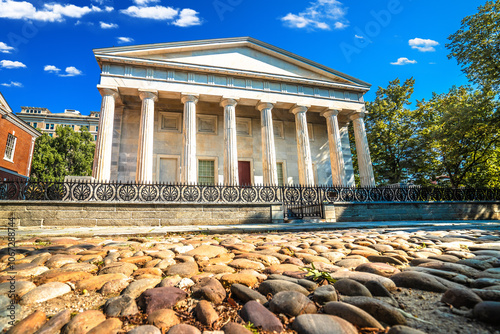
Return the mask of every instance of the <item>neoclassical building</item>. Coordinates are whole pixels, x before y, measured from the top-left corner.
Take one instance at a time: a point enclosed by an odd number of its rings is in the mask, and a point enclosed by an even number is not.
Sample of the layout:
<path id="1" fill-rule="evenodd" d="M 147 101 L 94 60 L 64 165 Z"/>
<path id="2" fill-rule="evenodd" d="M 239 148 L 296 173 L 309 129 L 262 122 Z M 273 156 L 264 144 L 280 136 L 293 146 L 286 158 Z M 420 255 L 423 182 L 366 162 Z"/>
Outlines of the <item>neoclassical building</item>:
<path id="1" fill-rule="evenodd" d="M 363 118 L 365 113 L 363 96 L 371 86 L 360 80 L 253 38 L 244 37 L 106 48 L 93 50 L 102 72 L 98 88 L 102 95 L 101 116 L 99 122 L 93 177 L 100 181 L 171 182 L 237 185 L 250 184 L 296 184 L 307 185 L 326 184 L 354 186 L 354 174 L 347 126 L 353 124 L 358 158 L 361 187 L 375 185 Z"/>

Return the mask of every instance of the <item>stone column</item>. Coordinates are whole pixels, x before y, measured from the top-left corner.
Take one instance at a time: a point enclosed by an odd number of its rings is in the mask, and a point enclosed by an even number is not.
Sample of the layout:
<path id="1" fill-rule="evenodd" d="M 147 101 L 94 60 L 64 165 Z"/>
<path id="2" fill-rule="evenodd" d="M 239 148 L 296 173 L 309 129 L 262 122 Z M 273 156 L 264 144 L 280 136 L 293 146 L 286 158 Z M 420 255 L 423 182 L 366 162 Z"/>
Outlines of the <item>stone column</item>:
<path id="1" fill-rule="evenodd" d="M 348 128 L 349 124 L 348 122 L 339 124 L 341 141 L 345 168 L 345 181 L 347 187 L 355 187 L 354 169 L 353 164 L 353 159 L 352 154 L 349 137 L 349 132 Z"/>
<path id="2" fill-rule="evenodd" d="M 365 128 L 363 117 L 364 119 L 364 112 L 359 112 L 352 115 L 351 118 L 353 120 L 353 124 L 355 136 L 356 150 L 358 158 L 359 171 L 360 177 L 360 183 L 361 187 L 375 187 L 375 182 L 367 138 Z"/>
<path id="3" fill-rule="evenodd" d="M 98 87 L 99 90 L 102 96 L 102 101 L 99 122 L 99 126 L 95 152 L 92 176 L 97 181 L 110 181 L 112 150 L 113 126 L 115 107 L 115 99 L 117 98 L 118 94 L 117 88 L 113 87 Z"/>
<path id="4" fill-rule="evenodd" d="M 314 178 L 312 166 L 312 162 L 309 139 L 306 114 L 308 108 L 304 106 L 297 106 L 291 109 L 291 111 L 295 116 L 296 131 L 297 143 L 298 159 L 299 175 L 299 184 L 306 186 L 314 186 Z"/>
<path id="5" fill-rule="evenodd" d="M 139 90 L 139 95 L 142 101 L 140 126 L 139 131 L 139 138 L 136 173 L 136 183 L 145 183 L 152 182 L 153 168 L 153 151 L 154 129 L 154 102 L 158 100 L 158 95 L 157 91 L 143 90 Z"/>
<path id="6" fill-rule="evenodd" d="M 234 99 L 228 98 L 222 100 L 220 104 L 224 109 L 224 185 L 239 185 L 238 163 L 237 156 L 237 138 L 235 114 L 235 107 L 238 102 Z"/>
<path id="7" fill-rule="evenodd" d="M 338 110 L 327 110 L 322 114 L 326 119 L 327 123 L 329 146 L 332 177 L 332 182 L 333 186 L 346 186 L 346 179 L 345 166 L 342 148 L 342 144 L 340 136 L 340 133 L 337 116 L 339 112 Z"/>
<path id="8" fill-rule="evenodd" d="M 278 181 L 274 135 L 272 113 L 273 103 L 258 103 L 257 108 L 261 113 L 261 132 L 262 158 L 263 170 L 264 184 L 273 186 L 278 185 Z"/>
<path id="9" fill-rule="evenodd" d="M 181 100 L 184 105 L 183 122 L 183 148 L 181 164 L 181 182 L 191 184 L 197 184 L 197 157 L 196 134 L 197 130 L 196 125 L 196 105 L 199 99 L 194 95 L 183 95 Z"/>

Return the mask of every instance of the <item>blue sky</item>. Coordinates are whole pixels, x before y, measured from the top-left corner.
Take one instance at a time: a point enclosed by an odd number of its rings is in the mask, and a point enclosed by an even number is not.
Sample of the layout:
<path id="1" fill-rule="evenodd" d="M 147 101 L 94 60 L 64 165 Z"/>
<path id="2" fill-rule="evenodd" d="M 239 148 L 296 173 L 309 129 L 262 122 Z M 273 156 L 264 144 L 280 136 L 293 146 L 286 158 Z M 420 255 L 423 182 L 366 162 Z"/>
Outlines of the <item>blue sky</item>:
<path id="1" fill-rule="evenodd" d="M 100 71 L 92 52 L 94 48 L 215 38 L 249 36 L 261 40 L 371 83 L 373 88 L 364 98 L 368 101 L 373 100 L 378 86 L 387 86 L 388 82 L 398 77 L 403 80 L 412 76 L 416 79 L 414 99 L 430 98 L 432 92 L 445 93 L 451 86 L 466 84 L 467 80 L 454 60 L 447 60 L 446 38 L 458 29 L 463 18 L 474 13 L 486 1 L 462 0 L 316 0 L 311 1 L 269 0 L 217 0 L 199 1 L 157 0 L 93 0 L 82 1 L 72 0 L 51 2 L 0 0 L 0 90 L 16 113 L 23 106 L 45 107 L 54 112 L 61 112 L 65 109 L 76 109 L 85 114 L 100 108 L 101 98 L 96 88 Z"/>

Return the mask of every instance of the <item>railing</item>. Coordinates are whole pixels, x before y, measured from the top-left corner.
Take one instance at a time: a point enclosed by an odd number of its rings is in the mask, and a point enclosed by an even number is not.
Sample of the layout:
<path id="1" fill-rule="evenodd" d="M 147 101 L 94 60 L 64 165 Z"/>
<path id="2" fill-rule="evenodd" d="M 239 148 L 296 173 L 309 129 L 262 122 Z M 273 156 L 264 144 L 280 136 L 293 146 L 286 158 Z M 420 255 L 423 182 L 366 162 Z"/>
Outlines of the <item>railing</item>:
<path id="1" fill-rule="evenodd" d="M 500 189 L 492 188 L 487 189 L 423 187 L 416 186 L 400 187 L 361 188 L 326 186 L 245 186 L 199 185 L 156 183 L 146 183 L 142 184 L 113 182 L 56 182 L 16 180 L 12 181 L 0 181 L 0 200 L 70 201 L 138 202 L 204 203 L 260 203 L 298 205 L 312 205 L 325 203 L 346 202 L 403 202 L 426 201 L 495 201 L 500 200 Z"/>

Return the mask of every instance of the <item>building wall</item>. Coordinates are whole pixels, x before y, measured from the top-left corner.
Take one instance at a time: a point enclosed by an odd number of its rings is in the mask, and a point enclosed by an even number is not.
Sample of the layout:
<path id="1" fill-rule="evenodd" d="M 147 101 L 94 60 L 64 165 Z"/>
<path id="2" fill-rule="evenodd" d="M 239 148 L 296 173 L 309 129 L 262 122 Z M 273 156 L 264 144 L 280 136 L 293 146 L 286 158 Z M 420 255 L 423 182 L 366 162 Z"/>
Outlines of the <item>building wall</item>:
<path id="1" fill-rule="evenodd" d="M 125 102 L 125 107 L 117 107 L 115 111 L 113 144 L 112 177 L 117 176 L 118 181 L 131 181 L 135 180 L 141 107 L 139 99 Z M 171 113 L 182 119 L 183 105 L 180 100 L 169 100 L 161 99 L 155 106 L 153 169 L 153 180 L 160 181 L 159 166 L 161 158 L 176 159 L 177 163 L 176 169 L 177 181 L 180 181 L 180 163 L 183 146 L 182 131 L 182 120 L 180 124 L 181 132 L 169 132 L 160 130 L 162 112 Z M 263 180 L 263 175 L 261 141 L 261 125 L 260 112 L 253 107 L 245 106 L 236 106 L 236 119 L 249 119 L 251 123 L 251 135 L 237 135 L 238 160 L 250 161 L 252 179 L 254 184 L 261 184 Z M 295 121 L 294 116 L 287 110 L 273 109 L 274 125 L 283 124 L 284 138 L 275 137 L 276 157 L 278 162 L 283 162 L 284 184 L 298 184 L 298 164 Z M 211 134 L 197 133 L 197 159 L 215 159 L 216 171 L 216 181 L 222 182 L 223 174 L 223 164 L 224 136 L 223 132 L 224 110 L 217 103 L 199 102 L 197 106 L 197 115 L 217 116 L 217 134 Z M 316 184 L 331 184 L 331 175 L 326 120 L 317 113 L 307 113 L 308 122 L 312 131 L 310 143 Z"/>
<path id="2" fill-rule="evenodd" d="M 33 127 L 39 129 L 42 133 L 47 133 L 51 136 L 55 137 L 57 127 L 64 126 L 70 126 L 77 132 L 81 131 L 82 127 L 85 126 L 92 135 L 95 141 L 97 134 L 99 119 L 98 117 L 87 116 L 83 115 L 74 115 L 62 113 L 42 113 L 40 114 L 28 113 L 24 111 L 15 115 Z"/>
<path id="3" fill-rule="evenodd" d="M 31 160 L 31 156 L 30 156 L 33 143 L 33 139 L 31 135 L 17 126 L 5 119 L 0 118 L 0 167 L 13 171 L 24 176 L 29 177 L 29 169 Z M 14 150 L 14 154 L 12 162 L 5 159 L 5 154 L 7 139 L 9 133 L 13 135 L 17 138 Z"/>

